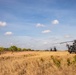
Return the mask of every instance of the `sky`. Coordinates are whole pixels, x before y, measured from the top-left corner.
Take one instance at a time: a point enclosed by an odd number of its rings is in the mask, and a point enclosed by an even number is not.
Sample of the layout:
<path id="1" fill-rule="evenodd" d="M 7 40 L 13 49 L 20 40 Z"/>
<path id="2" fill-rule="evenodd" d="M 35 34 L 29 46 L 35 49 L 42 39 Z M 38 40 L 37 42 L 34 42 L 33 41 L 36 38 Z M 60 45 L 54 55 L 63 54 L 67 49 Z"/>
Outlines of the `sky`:
<path id="1" fill-rule="evenodd" d="M 15 45 L 22 48 L 41 49 L 39 50 L 46 49 L 50 49 L 52 46 L 52 49 L 55 45 L 57 48 L 58 49 L 62 50 L 67 49 L 65 44 L 59 45 L 61 44 L 55 44 L 61 42 L 68 41 L 76 39 L 76 8 L 76 0 L 0 0 L 0 46 L 6 47 L 10 47 L 11 45 Z"/>

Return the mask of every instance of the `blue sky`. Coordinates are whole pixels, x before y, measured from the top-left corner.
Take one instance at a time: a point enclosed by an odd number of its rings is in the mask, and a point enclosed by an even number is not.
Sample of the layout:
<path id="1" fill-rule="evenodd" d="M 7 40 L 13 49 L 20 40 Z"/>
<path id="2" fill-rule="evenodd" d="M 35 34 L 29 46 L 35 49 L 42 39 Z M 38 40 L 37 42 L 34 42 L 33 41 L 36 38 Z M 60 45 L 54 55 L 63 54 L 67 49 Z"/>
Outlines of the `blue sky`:
<path id="1" fill-rule="evenodd" d="M 12 45 L 16 45 L 16 46 L 24 48 L 41 49 L 49 49 L 50 47 L 57 46 L 58 49 L 66 49 L 65 45 L 53 44 L 55 43 L 70 40 L 72 40 L 76 38 L 76 7 L 76 1 L 74 0 L 0 0 L 0 46 L 8 47 Z"/>

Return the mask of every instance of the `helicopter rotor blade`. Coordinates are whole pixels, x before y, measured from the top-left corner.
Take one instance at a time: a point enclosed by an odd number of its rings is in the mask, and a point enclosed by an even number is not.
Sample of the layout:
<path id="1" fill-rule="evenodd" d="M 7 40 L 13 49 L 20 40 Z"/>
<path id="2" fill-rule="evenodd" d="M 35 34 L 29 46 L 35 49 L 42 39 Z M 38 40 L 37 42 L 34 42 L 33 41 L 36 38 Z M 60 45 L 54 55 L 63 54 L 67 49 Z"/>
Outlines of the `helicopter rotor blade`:
<path id="1" fill-rule="evenodd" d="M 68 41 L 64 42 L 59 43 L 61 44 L 70 42 L 74 42 L 72 41 Z"/>

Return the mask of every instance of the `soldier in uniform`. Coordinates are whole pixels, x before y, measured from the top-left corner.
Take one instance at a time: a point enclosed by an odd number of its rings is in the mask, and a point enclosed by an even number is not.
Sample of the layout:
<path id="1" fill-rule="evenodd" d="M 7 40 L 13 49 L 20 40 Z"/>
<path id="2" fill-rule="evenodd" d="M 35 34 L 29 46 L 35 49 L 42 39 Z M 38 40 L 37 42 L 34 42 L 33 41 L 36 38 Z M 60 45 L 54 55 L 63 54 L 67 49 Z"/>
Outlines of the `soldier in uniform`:
<path id="1" fill-rule="evenodd" d="M 76 51 L 76 40 L 74 40 L 73 47 L 74 51 Z"/>
<path id="2" fill-rule="evenodd" d="M 57 51 L 56 47 L 54 47 L 54 51 Z"/>
<path id="3" fill-rule="evenodd" d="M 49 50 L 52 51 L 52 48 Z"/>

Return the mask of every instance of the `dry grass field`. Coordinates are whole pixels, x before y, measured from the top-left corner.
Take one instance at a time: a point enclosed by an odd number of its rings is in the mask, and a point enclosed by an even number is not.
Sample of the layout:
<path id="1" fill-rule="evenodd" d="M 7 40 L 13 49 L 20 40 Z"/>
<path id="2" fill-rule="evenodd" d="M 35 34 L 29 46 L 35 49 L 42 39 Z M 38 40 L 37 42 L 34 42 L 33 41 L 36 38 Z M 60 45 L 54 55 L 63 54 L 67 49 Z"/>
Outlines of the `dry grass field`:
<path id="1" fill-rule="evenodd" d="M 9 52 L 5 54 L 0 55 L 0 75 L 76 75 L 76 55 L 74 54 L 70 54 L 66 51 L 59 52 L 61 51 L 56 52 L 42 51 L 35 51 L 29 52 L 31 51 L 27 51 L 23 52 L 15 52 L 13 53 Z"/>

